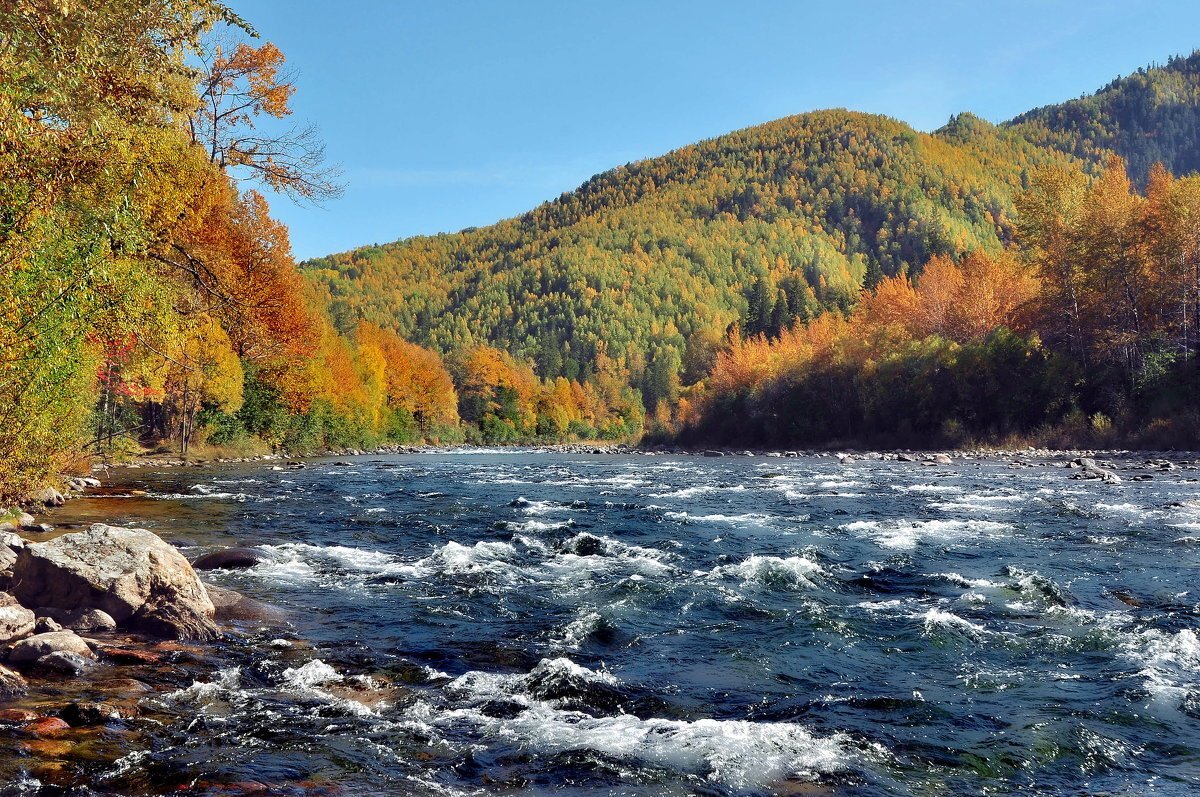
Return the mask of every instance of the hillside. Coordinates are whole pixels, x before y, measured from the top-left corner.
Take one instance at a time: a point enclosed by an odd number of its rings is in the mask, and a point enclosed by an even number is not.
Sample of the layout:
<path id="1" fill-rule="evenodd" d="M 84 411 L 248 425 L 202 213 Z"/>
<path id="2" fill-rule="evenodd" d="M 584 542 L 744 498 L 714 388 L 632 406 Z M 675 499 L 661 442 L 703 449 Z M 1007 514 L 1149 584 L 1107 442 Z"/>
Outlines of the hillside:
<path id="1" fill-rule="evenodd" d="M 1028 140 L 1092 161 L 1099 161 L 1107 151 L 1115 152 L 1127 162 L 1131 176 L 1139 185 L 1145 185 L 1151 166 L 1161 162 L 1174 174 L 1181 175 L 1200 170 L 1200 51 L 1188 57 L 1172 57 L 1164 67 L 1143 69 L 1132 75 L 1118 79 L 1094 94 L 1074 100 L 1029 111 L 1004 125 Z"/>
<path id="2" fill-rule="evenodd" d="M 1011 236 L 1013 199 L 1032 169 L 1067 157 L 1029 144 L 1013 133 L 964 114 L 931 136 L 891 119 L 844 111 L 823 111 L 788 118 L 714 139 L 598 175 L 577 190 L 519 217 L 485 228 L 360 249 L 305 263 L 308 276 L 326 292 L 334 317 L 345 329 L 362 320 L 396 329 L 401 335 L 445 351 L 482 339 L 535 363 L 542 376 L 587 377 L 601 355 L 625 370 L 653 405 L 664 377 L 684 366 L 684 380 L 694 376 L 706 348 L 736 322 L 751 332 L 773 332 L 827 308 L 852 305 L 862 283 L 918 268 L 932 256 L 979 248 L 994 250 Z"/>

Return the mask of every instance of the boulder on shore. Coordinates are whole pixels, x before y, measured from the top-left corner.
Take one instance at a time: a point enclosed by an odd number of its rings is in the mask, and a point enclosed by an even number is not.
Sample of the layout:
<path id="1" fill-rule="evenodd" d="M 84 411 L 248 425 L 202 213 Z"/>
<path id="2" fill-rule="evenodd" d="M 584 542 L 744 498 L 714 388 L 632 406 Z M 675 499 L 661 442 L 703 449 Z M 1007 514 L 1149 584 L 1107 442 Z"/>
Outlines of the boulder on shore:
<path id="1" fill-rule="evenodd" d="M 67 610 L 50 607 L 39 607 L 35 614 L 53 619 L 65 628 L 75 631 L 104 631 L 116 629 L 116 621 L 104 611 L 98 609 L 86 608 Z"/>
<path id="2" fill-rule="evenodd" d="M 17 553 L 25 546 L 25 541 L 18 534 L 0 528 L 0 589 L 6 589 L 12 578 L 12 570 L 17 558 Z"/>
<path id="3" fill-rule="evenodd" d="M 143 529 L 131 529 L 95 524 L 88 531 L 68 534 L 43 543 L 28 543 L 22 548 L 13 567 L 11 591 L 23 605 L 68 610 L 100 609 L 116 621 L 147 632 L 179 639 L 212 639 L 218 635 L 212 602 L 194 570 L 182 554 L 153 533 Z"/>
<path id="4" fill-rule="evenodd" d="M 57 507 L 65 504 L 65 497 L 57 490 L 51 487 L 45 487 L 33 493 L 29 496 L 30 500 L 34 503 L 49 507 Z"/>

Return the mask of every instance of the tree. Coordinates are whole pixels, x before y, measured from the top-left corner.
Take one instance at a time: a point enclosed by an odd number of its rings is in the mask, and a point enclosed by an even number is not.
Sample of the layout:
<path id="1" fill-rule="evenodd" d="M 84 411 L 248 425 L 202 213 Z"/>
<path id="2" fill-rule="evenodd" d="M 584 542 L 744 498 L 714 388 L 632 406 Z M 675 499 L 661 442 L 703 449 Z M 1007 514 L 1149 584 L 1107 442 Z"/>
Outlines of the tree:
<path id="1" fill-rule="evenodd" d="M 280 131 L 260 129 L 262 117 L 281 119 L 291 115 L 290 100 L 295 91 L 292 75 L 282 70 L 285 57 L 276 46 L 268 42 L 256 48 L 244 43 L 235 44 L 231 50 L 219 43 L 200 55 L 205 68 L 198 85 L 199 105 L 189 118 L 189 130 L 193 141 L 202 146 L 213 163 L 236 174 L 244 172 L 275 190 L 303 199 L 318 201 L 339 196 L 342 190 L 337 181 L 339 168 L 325 165 L 325 149 L 315 125 L 294 125 Z"/>

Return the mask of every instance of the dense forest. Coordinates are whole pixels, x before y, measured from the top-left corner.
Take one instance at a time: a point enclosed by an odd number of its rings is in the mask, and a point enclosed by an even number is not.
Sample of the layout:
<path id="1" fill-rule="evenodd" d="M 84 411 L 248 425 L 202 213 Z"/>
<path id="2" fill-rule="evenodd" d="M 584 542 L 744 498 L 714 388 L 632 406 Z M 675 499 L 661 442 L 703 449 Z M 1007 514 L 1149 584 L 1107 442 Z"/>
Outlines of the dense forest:
<path id="1" fill-rule="evenodd" d="M 1196 444 L 1200 430 L 1197 358 L 1200 354 L 1200 177 L 1175 178 L 1161 166 L 1152 168 L 1144 195 L 1132 184 L 1123 161 L 1114 154 L 1094 181 L 1075 170 L 1053 168 L 1034 173 L 1030 188 L 1018 198 L 1017 243 L 999 255 L 976 250 L 957 260 L 942 255 L 929 260 L 919 277 L 891 276 L 863 295 L 851 314 L 829 313 L 774 337 L 735 338 L 719 356 L 710 377 L 681 401 L 680 432 L 686 439 L 765 444 L 867 440 L 896 445 L 958 445 L 975 440 L 999 441 L 1034 438 L 1051 445 L 1108 444 L 1121 441 L 1162 448 Z"/>
<path id="2" fill-rule="evenodd" d="M 297 265 L 269 201 L 334 202 L 342 187 L 314 127 L 291 120 L 295 84 L 283 53 L 223 4 L 210 0 L 19 1 L 0 5 L 0 450 L 0 496 L 11 496 L 102 456 L 158 449 L 200 454 L 275 450 L 300 453 L 419 441 L 496 443 L 636 437 L 771 444 L 877 439 L 922 444 L 1036 435 L 1063 441 L 1133 439 L 1180 442 L 1196 438 L 1194 371 L 1199 329 L 1196 178 L 1182 177 L 1199 166 L 1200 55 L 1119 79 L 1098 93 L 995 125 L 964 113 L 930 135 L 891 119 L 834 109 L 789 117 L 612 170 L 523 216 L 483 228 L 374 246 Z"/>

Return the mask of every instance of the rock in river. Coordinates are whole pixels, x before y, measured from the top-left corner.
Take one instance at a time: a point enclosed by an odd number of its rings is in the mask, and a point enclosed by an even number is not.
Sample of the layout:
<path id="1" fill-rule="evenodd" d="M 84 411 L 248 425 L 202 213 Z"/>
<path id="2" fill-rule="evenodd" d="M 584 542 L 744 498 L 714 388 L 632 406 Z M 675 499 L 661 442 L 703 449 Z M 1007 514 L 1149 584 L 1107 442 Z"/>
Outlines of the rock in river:
<path id="1" fill-rule="evenodd" d="M 0 592 L 0 642 L 5 642 L 32 634 L 35 628 L 36 618 L 34 612 L 21 606 L 12 596 L 7 593 Z"/>
<path id="2" fill-rule="evenodd" d="M 0 699 L 5 699 L 23 695 L 27 692 L 28 686 L 24 678 L 16 672 L 0 664 Z"/>
<path id="3" fill-rule="evenodd" d="M 142 529 L 125 529 L 95 523 L 88 531 L 64 535 L 51 541 L 25 544 L 13 566 L 12 593 L 25 605 L 71 610 L 96 608 L 110 615 L 118 624 L 126 624 L 143 631 L 175 638 L 211 639 L 217 636 L 213 605 L 202 583 L 184 556 L 154 534 Z"/>
<path id="4" fill-rule="evenodd" d="M 193 568 L 197 570 L 238 569 L 253 567 L 263 561 L 263 556 L 261 552 L 251 548 L 239 547 L 233 547 L 206 554 L 196 559 L 192 564 Z"/>
<path id="5" fill-rule="evenodd" d="M 29 664 L 37 661 L 43 657 L 56 652 L 66 652 L 76 654 L 84 658 L 93 659 L 95 655 L 83 639 L 71 631 L 60 631 L 33 635 L 14 644 L 8 654 L 8 660 L 15 664 Z"/>

